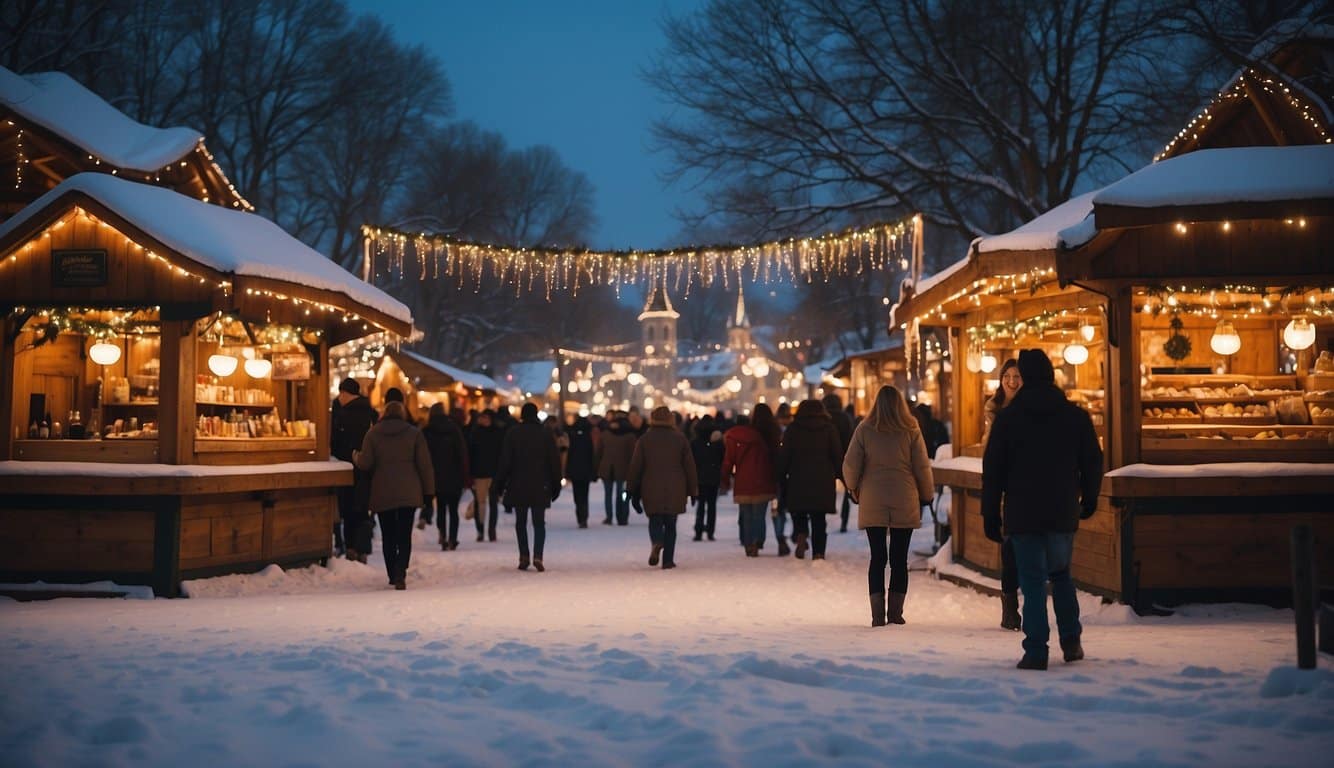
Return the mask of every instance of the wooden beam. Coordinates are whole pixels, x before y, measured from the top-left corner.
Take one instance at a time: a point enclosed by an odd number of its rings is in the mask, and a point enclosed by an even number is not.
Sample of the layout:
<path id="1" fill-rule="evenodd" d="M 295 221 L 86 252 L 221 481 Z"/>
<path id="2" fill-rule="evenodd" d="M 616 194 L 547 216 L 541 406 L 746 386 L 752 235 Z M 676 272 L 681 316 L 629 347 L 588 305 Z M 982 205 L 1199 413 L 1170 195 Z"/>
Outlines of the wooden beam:
<path id="1" fill-rule="evenodd" d="M 162 321 L 160 356 L 159 422 L 160 461 L 167 464 L 194 464 L 195 380 L 197 366 L 196 321 Z"/>
<path id="2" fill-rule="evenodd" d="M 0 430 L 4 430 L 0 437 L 0 460 L 9 460 L 12 456 L 12 447 L 15 436 L 15 429 L 26 430 L 26 425 L 15 421 L 14 416 L 15 362 L 18 319 L 7 313 L 0 320 Z"/>
<path id="3" fill-rule="evenodd" d="M 1262 93 L 1255 88 L 1249 78 L 1243 78 L 1243 89 L 1277 146 L 1288 146 L 1290 143 L 1285 133 L 1277 121 Z"/>
<path id="4" fill-rule="evenodd" d="M 1182 205 L 1163 205 L 1148 207 L 1136 207 L 1117 205 L 1095 204 L 1094 211 L 1096 225 L 1099 230 L 1140 227 L 1179 222 L 1237 221 L 1325 216 L 1334 216 L 1334 197 L 1325 198 Z"/>
<path id="5" fill-rule="evenodd" d="M 1140 345 L 1138 315 L 1133 308 L 1133 290 L 1128 284 L 1115 289 L 1108 307 L 1108 338 L 1116 340 L 1117 346 L 1106 344 L 1107 372 L 1105 407 L 1106 431 L 1105 462 L 1111 469 L 1139 462 L 1140 453 Z"/>

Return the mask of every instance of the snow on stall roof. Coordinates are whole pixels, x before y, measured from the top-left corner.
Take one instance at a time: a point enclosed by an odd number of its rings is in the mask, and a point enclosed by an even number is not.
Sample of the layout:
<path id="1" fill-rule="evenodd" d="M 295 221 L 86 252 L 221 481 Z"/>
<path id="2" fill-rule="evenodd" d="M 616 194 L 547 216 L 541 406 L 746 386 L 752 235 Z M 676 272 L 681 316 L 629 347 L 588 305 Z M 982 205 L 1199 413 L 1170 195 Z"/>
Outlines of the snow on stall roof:
<path id="1" fill-rule="evenodd" d="M 401 350 L 399 354 L 404 355 L 422 364 L 448 376 L 460 383 L 468 387 L 495 391 L 499 389 L 497 382 L 485 375 L 460 369 L 408 350 Z"/>
<path id="2" fill-rule="evenodd" d="M 0 66 L 0 102 L 24 118 L 44 127 L 105 162 L 120 168 L 153 173 L 179 160 L 193 150 L 204 137 L 196 131 L 183 127 L 159 128 L 142 124 L 132 119 L 72 78 L 61 72 L 48 72 L 20 75 Z"/>
<path id="3" fill-rule="evenodd" d="M 947 458 L 932 460 L 932 469 L 955 470 L 964 471 L 978 474 L 982 474 L 982 460 L 980 457 L 958 456 L 952 456 Z"/>
<path id="4" fill-rule="evenodd" d="M 1072 198 L 1015 229 L 1003 234 L 977 238 L 974 243 L 978 252 L 1055 250 L 1062 247 L 1076 247 L 1089 241 L 1097 233 L 1092 220 L 1093 200 L 1099 189 Z"/>
<path id="5" fill-rule="evenodd" d="M 83 192 L 171 248 L 198 263 L 224 273 L 278 280 L 343 294 L 352 300 L 407 323 L 413 321 L 410 309 L 374 286 L 359 279 L 262 216 L 211 205 L 163 188 L 142 184 L 99 173 L 81 173 L 70 177 L 0 226 L 0 239 L 19 228 L 54 200 L 72 191 Z"/>
<path id="6" fill-rule="evenodd" d="M 919 296 L 925 293 L 936 285 L 942 282 L 949 277 L 965 268 L 969 262 L 969 258 L 966 257 L 958 261 L 915 284 L 914 296 Z M 904 283 L 910 283 L 910 281 L 905 280 Z"/>
<path id="7" fill-rule="evenodd" d="M 1093 199 L 1094 206 L 1108 205 L 1143 208 L 1166 206 L 1323 199 L 1334 198 L 1334 145 L 1304 145 L 1281 147 L 1248 147 L 1197 150 L 1149 165 L 1098 192 Z"/>
<path id="8" fill-rule="evenodd" d="M 64 461 L 0 461 L 0 476 L 36 477 L 41 476 L 85 476 L 131 478 L 160 478 L 164 477 L 187 478 L 232 476 L 277 475 L 297 473 L 328 472 L 353 469 L 350 463 L 334 459 L 311 461 L 289 462 L 273 464 L 216 466 L 208 465 L 174 465 L 154 463 L 142 464 L 121 464 L 94 462 Z"/>

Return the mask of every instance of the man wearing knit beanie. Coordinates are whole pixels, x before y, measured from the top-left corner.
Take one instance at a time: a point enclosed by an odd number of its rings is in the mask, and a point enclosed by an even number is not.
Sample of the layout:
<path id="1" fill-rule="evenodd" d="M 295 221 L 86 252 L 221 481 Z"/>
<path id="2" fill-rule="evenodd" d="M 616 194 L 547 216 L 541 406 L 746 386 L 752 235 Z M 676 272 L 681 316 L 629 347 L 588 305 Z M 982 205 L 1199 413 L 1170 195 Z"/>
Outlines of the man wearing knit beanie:
<path id="1" fill-rule="evenodd" d="M 1021 669 L 1046 670 L 1048 662 L 1047 582 L 1051 582 L 1051 593 L 1065 662 L 1083 659 L 1078 605 L 1069 570 L 1079 521 L 1095 514 L 1102 475 L 1102 455 L 1089 413 L 1069 401 L 1054 383 L 1054 369 L 1045 352 L 1037 348 L 1020 351 L 1017 364 L 1025 384 L 1010 404 L 996 415 L 983 459 L 982 513 L 987 537 L 999 543 L 1007 537 L 1013 545 L 1023 602 L 1024 655 L 1017 666 Z"/>

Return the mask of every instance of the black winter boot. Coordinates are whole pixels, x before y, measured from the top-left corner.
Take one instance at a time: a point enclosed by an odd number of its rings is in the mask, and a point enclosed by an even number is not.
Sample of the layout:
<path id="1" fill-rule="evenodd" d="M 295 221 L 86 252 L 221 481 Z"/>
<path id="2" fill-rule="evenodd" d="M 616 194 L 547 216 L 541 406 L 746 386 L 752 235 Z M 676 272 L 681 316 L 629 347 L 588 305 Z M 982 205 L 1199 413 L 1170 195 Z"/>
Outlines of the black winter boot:
<path id="1" fill-rule="evenodd" d="M 1021 659 L 1016 666 L 1017 669 L 1026 670 L 1037 670 L 1044 671 L 1048 669 L 1048 661 L 1046 656 L 1038 657 L 1025 654 Z"/>
<path id="2" fill-rule="evenodd" d="M 1018 631 L 1022 630 L 1022 621 L 1018 605 L 1018 594 L 1015 592 L 1003 592 L 1001 596 L 1002 604 L 1002 615 L 1000 625 L 1003 629 Z"/>
<path id="3" fill-rule="evenodd" d="M 888 623 L 901 625 L 906 624 L 903 614 L 904 605 L 906 598 L 906 593 L 895 592 L 891 591 L 888 595 Z"/>
<path id="4" fill-rule="evenodd" d="M 1084 659 L 1084 651 L 1083 651 L 1080 637 L 1077 636 L 1068 638 L 1060 638 L 1060 645 L 1062 649 L 1064 661 L 1068 663 Z"/>
<path id="5" fill-rule="evenodd" d="M 886 605 L 884 592 L 870 593 L 870 599 L 872 618 L 872 627 L 880 627 L 886 625 Z"/>
<path id="6" fill-rule="evenodd" d="M 790 554 L 790 549 L 787 543 L 783 537 L 778 537 L 777 541 L 778 547 L 777 556 L 786 556 Z"/>

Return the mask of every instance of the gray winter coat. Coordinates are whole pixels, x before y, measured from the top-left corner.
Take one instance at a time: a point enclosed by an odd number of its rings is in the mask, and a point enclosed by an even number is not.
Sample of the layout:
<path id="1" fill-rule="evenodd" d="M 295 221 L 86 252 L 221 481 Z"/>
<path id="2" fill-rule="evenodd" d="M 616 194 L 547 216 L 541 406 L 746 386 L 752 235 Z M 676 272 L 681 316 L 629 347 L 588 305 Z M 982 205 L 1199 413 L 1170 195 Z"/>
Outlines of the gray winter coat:
<path id="1" fill-rule="evenodd" d="M 355 466 L 371 474 L 369 506 L 374 513 L 392 509 L 422 507 L 424 495 L 435 495 L 433 464 L 426 441 L 420 430 L 402 419 L 384 418 L 367 432 L 360 449 L 355 458 Z"/>

